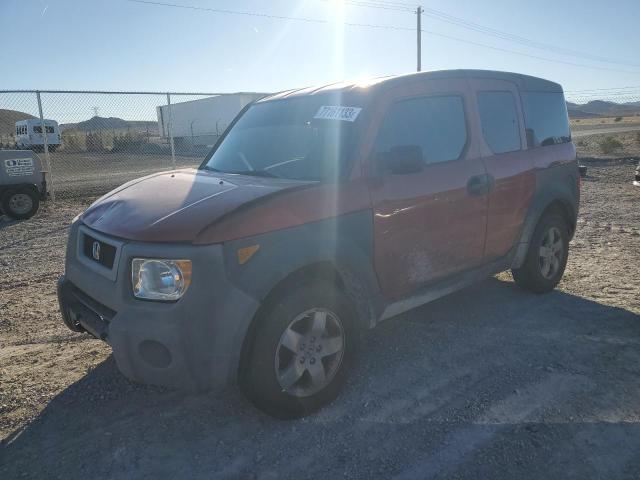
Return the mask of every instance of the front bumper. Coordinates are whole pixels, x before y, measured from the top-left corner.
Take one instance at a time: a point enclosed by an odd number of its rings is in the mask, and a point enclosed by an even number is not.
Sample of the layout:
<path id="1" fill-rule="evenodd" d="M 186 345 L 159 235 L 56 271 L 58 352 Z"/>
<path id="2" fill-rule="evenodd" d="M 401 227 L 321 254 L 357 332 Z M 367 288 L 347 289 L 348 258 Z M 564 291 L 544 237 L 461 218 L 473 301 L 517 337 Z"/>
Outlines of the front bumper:
<path id="1" fill-rule="evenodd" d="M 70 330 L 77 332 L 87 332 L 99 339 L 106 341 L 108 337 L 108 330 L 109 324 L 115 313 L 115 312 L 93 300 L 76 287 L 63 276 L 58 279 L 57 288 L 58 300 L 63 321 Z"/>
<path id="2" fill-rule="evenodd" d="M 85 331 L 109 344 L 119 369 L 128 378 L 139 382 L 199 391 L 221 388 L 235 380 L 243 342 L 250 323 L 260 303 L 230 283 L 226 277 L 221 246 L 164 245 L 120 242 L 118 246 L 118 259 L 112 272 L 104 272 L 101 266 L 93 268 L 78 248 L 78 225 L 73 225 L 67 251 L 66 274 L 58 281 L 58 294 L 63 321 L 73 331 Z M 145 301 L 133 298 L 130 277 L 131 259 L 135 257 L 190 258 L 194 266 L 191 286 L 179 301 L 172 303 Z"/>

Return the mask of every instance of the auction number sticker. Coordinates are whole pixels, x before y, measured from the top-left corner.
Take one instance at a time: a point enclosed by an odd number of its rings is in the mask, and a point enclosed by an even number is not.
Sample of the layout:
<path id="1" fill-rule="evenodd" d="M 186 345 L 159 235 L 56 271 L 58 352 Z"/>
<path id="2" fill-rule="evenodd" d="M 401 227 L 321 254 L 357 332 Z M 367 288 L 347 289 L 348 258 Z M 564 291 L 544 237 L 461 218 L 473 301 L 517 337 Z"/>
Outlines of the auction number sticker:
<path id="1" fill-rule="evenodd" d="M 321 106 L 315 115 L 313 119 L 321 119 L 336 120 L 354 122 L 357 118 L 362 108 L 358 107 L 338 106 Z"/>
<path id="2" fill-rule="evenodd" d="M 34 172 L 34 164 L 33 159 L 29 158 L 19 158 L 17 159 L 8 159 L 4 160 L 5 166 L 6 171 L 8 176 L 31 176 Z"/>

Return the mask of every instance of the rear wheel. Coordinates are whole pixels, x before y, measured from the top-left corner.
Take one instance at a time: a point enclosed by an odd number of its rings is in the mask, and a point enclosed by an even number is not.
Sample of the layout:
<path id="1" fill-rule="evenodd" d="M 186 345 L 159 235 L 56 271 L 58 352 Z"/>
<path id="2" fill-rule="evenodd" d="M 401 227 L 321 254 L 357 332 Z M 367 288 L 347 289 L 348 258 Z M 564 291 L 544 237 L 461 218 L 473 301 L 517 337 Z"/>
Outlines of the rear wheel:
<path id="1" fill-rule="evenodd" d="M 315 411 L 335 399 L 345 379 L 353 354 L 354 347 L 353 312 L 348 299 L 331 284 L 301 286 L 274 302 L 272 307 L 259 318 L 244 370 L 240 376 L 241 387 L 247 396 L 258 408 L 271 415 L 280 418 L 296 418 Z"/>
<path id="2" fill-rule="evenodd" d="M 537 293 L 545 293 L 554 289 L 561 279 L 565 269 L 568 257 L 569 241 L 568 227 L 563 217 L 555 213 L 545 214 L 538 224 L 531 240 L 525 261 L 520 268 L 512 269 L 512 274 L 515 281 L 523 289 Z"/>
<path id="3" fill-rule="evenodd" d="M 33 189 L 29 188 L 17 188 L 6 192 L 2 199 L 2 209 L 5 214 L 15 219 L 27 219 L 33 216 L 37 211 L 39 207 L 39 197 Z"/>

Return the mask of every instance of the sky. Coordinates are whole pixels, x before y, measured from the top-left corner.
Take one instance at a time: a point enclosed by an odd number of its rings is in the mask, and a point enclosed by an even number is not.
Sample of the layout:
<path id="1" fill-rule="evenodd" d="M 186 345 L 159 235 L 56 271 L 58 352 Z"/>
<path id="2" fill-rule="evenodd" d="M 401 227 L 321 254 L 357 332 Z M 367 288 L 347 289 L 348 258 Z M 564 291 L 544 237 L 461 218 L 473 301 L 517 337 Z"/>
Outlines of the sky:
<path id="1" fill-rule="evenodd" d="M 269 92 L 342 80 L 412 72 L 416 67 L 415 14 L 410 11 L 365 7 L 332 0 L 156 0 L 203 9 L 233 10 L 250 13 L 312 19 L 304 21 L 137 3 L 127 0 L 0 0 L 0 89 L 34 89 L 215 92 L 255 91 Z M 640 16 L 640 0 L 619 0 L 615 3 L 592 0 L 429 0 L 422 5 L 463 20 L 563 49 L 562 51 L 535 48 L 485 34 L 424 14 L 422 23 L 422 69 L 476 68 L 515 71 L 560 82 L 571 95 L 593 95 L 583 90 L 635 87 L 640 98 L 640 38 L 637 33 Z M 350 23 L 389 26 L 397 29 L 346 25 Z M 419 4 L 408 0 L 389 0 L 395 3 Z M 596 55 L 617 64 L 592 59 Z"/>

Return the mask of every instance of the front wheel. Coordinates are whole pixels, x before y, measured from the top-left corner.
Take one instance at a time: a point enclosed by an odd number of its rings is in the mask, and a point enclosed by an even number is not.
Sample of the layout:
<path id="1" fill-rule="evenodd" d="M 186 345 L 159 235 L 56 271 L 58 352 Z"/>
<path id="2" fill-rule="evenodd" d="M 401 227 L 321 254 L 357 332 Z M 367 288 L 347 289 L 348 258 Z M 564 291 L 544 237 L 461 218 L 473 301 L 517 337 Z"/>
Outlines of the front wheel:
<path id="1" fill-rule="evenodd" d="M 301 286 L 272 303 L 273 307 L 259 318 L 244 371 L 240 376 L 241 387 L 251 402 L 267 414 L 280 418 L 296 418 L 316 411 L 336 398 L 345 379 L 354 352 L 354 315 L 349 300 L 331 284 Z"/>
<path id="2" fill-rule="evenodd" d="M 520 268 L 512 269 L 512 275 L 517 285 L 526 290 L 536 293 L 545 293 L 553 290 L 562 278 L 568 258 L 569 242 L 569 236 L 567 224 L 562 216 L 555 213 L 544 215 L 539 222 L 533 234 L 527 255 L 523 264 Z"/>

